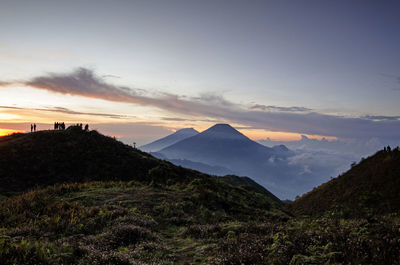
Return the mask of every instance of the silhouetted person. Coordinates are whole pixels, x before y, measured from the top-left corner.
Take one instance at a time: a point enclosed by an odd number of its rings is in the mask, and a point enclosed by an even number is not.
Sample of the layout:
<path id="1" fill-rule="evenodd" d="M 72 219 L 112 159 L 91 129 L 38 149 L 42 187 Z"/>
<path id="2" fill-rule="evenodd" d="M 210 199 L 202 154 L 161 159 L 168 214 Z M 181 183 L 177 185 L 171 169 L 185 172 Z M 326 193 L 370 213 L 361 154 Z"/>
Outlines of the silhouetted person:
<path id="1" fill-rule="evenodd" d="M 65 123 L 63 121 L 61 124 L 61 129 L 64 130 L 65 130 Z"/>
<path id="2" fill-rule="evenodd" d="M 31 133 L 33 130 L 33 124 L 31 124 Z"/>
<path id="3" fill-rule="evenodd" d="M 86 124 L 84 130 L 87 131 L 89 130 L 89 126 L 90 125 Z"/>
<path id="4" fill-rule="evenodd" d="M 391 149 L 389 145 L 387 147 L 387 151 L 390 152 L 391 152 Z"/>
<path id="5" fill-rule="evenodd" d="M 386 147 L 384 147 L 384 152 L 387 152 Z"/>
<path id="6" fill-rule="evenodd" d="M 81 130 L 83 129 L 83 125 L 84 124 L 80 123 L 79 126 Z"/>
<path id="7" fill-rule="evenodd" d="M 33 125 L 34 132 L 36 132 L 36 124 Z"/>

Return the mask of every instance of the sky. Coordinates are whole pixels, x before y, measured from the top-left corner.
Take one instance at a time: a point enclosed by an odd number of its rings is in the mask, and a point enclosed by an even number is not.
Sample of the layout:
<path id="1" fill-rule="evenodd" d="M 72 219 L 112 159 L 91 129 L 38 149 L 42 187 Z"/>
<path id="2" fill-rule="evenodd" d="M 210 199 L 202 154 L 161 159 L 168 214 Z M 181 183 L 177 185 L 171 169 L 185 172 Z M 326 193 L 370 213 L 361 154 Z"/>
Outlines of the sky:
<path id="1" fill-rule="evenodd" d="M 304 139 L 303 135 L 311 139 L 347 142 L 377 139 L 383 144 L 400 142 L 400 3 L 396 1 L 343 0 L 263 1 L 224 1 L 220 0 L 208 1 L 129 1 L 125 0 L 41 1 L 1 0 L 0 6 L 0 134 L 28 130 L 30 123 L 37 123 L 39 129 L 49 129 L 56 120 L 68 123 L 89 123 L 91 128 L 126 141 L 144 144 L 167 135 L 180 128 L 191 127 L 201 131 L 217 123 L 229 123 L 254 140 L 292 141 Z"/>

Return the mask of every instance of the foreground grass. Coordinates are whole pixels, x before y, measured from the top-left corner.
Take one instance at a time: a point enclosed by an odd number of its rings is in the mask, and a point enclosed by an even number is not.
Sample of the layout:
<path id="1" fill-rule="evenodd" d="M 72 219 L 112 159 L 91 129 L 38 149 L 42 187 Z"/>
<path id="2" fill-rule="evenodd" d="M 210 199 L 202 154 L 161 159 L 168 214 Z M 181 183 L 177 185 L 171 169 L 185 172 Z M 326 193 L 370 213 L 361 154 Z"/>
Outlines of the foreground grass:
<path id="1" fill-rule="evenodd" d="M 253 193 L 226 185 L 227 190 L 197 178 L 188 184 L 176 184 L 167 186 L 147 185 L 137 182 L 96 182 L 60 185 L 25 193 L 0 202 L 0 264 L 325 264 L 399 264 L 400 242 L 400 216 L 390 215 L 368 219 L 341 219 L 334 216 L 316 219 L 300 218 L 290 218 L 259 194 Z"/>

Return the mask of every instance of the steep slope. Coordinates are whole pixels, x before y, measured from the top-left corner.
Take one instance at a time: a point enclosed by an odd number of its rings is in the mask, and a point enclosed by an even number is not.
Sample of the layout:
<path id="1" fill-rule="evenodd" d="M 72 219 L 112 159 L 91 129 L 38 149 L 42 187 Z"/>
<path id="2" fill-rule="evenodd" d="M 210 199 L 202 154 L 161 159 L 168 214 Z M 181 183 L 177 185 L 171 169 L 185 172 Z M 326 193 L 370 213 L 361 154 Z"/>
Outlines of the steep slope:
<path id="1" fill-rule="evenodd" d="M 192 128 L 186 128 L 176 131 L 176 132 L 165 137 L 145 145 L 139 147 L 140 150 L 147 152 L 156 152 L 160 150 L 176 143 L 180 141 L 198 134 L 198 132 Z"/>
<path id="2" fill-rule="evenodd" d="M 154 155 L 171 161 L 178 160 L 188 160 L 212 166 L 224 167 L 236 175 L 248 176 L 281 198 L 287 198 L 294 197 L 296 193 L 295 189 L 302 186 L 301 181 L 296 176 L 301 170 L 290 163 L 287 158 L 293 155 L 293 152 L 282 146 L 271 148 L 262 145 L 253 141 L 229 125 L 227 124 L 217 124 L 203 132 L 192 137 L 188 138 L 161 150 Z M 208 172 L 215 174 L 218 172 Z"/>
<path id="3" fill-rule="evenodd" d="M 400 151 L 396 149 L 393 151 L 381 151 L 353 166 L 349 171 L 309 192 L 292 203 L 289 207 L 298 214 L 321 215 L 329 211 L 332 211 L 347 216 L 369 216 L 377 214 L 383 214 L 400 211 Z"/>

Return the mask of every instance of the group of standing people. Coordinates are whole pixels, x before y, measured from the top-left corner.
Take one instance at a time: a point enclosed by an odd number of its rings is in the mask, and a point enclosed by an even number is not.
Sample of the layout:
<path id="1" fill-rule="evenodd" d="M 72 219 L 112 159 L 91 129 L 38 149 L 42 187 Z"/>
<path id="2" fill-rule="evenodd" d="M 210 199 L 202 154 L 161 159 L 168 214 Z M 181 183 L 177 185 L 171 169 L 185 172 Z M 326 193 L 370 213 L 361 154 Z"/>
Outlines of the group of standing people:
<path id="1" fill-rule="evenodd" d="M 54 130 L 65 130 L 65 124 L 64 122 L 60 123 L 59 122 L 55 122 L 54 125 Z"/>
<path id="2" fill-rule="evenodd" d="M 80 124 L 76 124 L 77 127 L 80 127 L 81 130 L 83 130 L 83 125 L 81 122 Z M 85 131 L 88 131 L 89 130 L 89 126 L 87 123 L 84 128 Z"/>
<path id="3" fill-rule="evenodd" d="M 54 130 L 65 130 L 66 126 L 65 128 L 65 123 L 63 122 L 55 122 L 54 125 Z M 79 125 L 79 123 L 75 125 L 71 125 L 74 126 L 75 126 L 81 129 L 82 131 L 83 129 L 83 125 L 81 122 Z M 87 123 L 84 128 L 85 131 L 89 131 L 89 126 Z"/>
<path id="4" fill-rule="evenodd" d="M 66 128 L 66 126 L 64 122 L 55 122 L 54 125 L 54 130 L 65 130 Z M 35 123 L 30 125 L 31 132 L 36 132 L 36 129 L 37 127 Z M 83 130 L 83 125 L 81 122 L 80 124 L 76 124 L 75 126 L 80 127 L 81 130 Z M 85 131 L 89 131 L 89 126 L 87 123 L 84 128 Z"/>
<path id="5" fill-rule="evenodd" d="M 31 132 L 36 132 L 36 124 L 31 124 Z"/>

